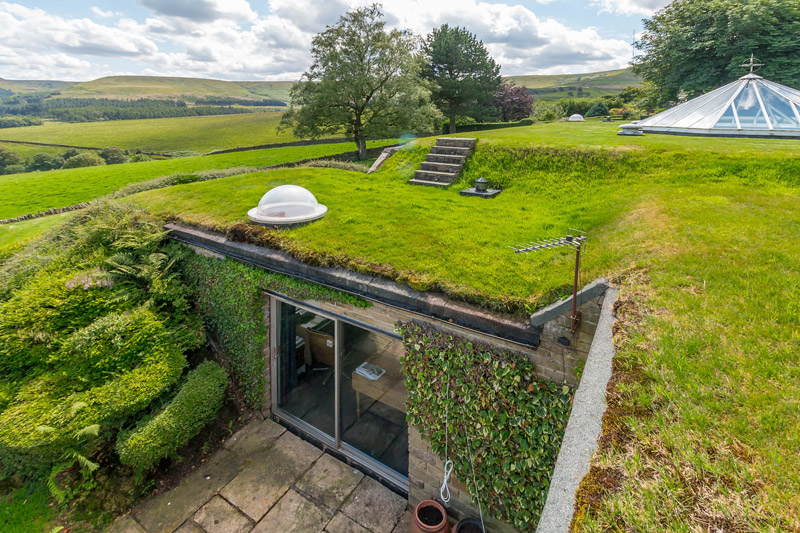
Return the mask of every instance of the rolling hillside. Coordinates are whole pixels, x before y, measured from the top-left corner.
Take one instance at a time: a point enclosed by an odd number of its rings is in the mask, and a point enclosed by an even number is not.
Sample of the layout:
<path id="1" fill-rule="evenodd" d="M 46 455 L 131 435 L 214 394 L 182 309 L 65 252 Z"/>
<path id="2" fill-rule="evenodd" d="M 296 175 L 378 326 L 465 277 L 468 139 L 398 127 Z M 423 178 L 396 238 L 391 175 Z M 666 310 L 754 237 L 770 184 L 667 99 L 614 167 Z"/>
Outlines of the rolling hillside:
<path id="1" fill-rule="evenodd" d="M 294 82 L 288 81 L 228 81 L 198 78 L 143 76 L 111 76 L 85 82 L 0 80 L 0 87 L 17 92 L 51 91 L 58 90 L 63 97 L 114 98 L 172 98 L 200 96 L 222 96 L 258 99 L 268 98 L 288 102 L 290 90 Z M 529 88 L 542 99 L 555 99 L 568 96 L 568 90 L 577 93 L 577 88 L 581 88 L 581 96 L 601 96 L 605 94 L 615 94 L 625 87 L 638 84 L 642 81 L 627 68 L 609 71 L 579 74 L 511 76 L 507 78 L 519 85 Z"/>
<path id="2" fill-rule="evenodd" d="M 284 81 L 248 82 L 241 82 L 196 78 L 141 76 L 110 76 L 91 81 L 78 83 L 62 91 L 62 96 L 69 97 L 124 98 L 170 98 L 190 96 L 222 96 L 257 99 L 266 98 L 288 101 L 290 88 L 293 82 Z"/>

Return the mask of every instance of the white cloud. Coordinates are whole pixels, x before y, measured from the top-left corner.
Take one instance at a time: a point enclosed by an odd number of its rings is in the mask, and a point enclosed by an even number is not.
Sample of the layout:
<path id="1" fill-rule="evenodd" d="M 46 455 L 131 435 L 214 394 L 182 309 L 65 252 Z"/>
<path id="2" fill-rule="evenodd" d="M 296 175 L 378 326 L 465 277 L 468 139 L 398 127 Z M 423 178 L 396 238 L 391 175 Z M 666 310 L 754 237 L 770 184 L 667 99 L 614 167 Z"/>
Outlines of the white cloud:
<path id="1" fill-rule="evenodd" d="M 673 0 L 594 0 L 593 3 L 601 8 L 601 12 L 607 12 L 628 15 L 642 15 L 649 16 L 669 4 Z"/>
<path id="2" fill-rule="evenodd" d="M 100 8 L 96 6 L 93 6 L 89 9 L 96 15 L 100 17 L 107 18 L 109 18 L 115 16 L 114 12 L 110 10 L 108 11 L 104 11 Z"/>
<path id="3" fill-rule="evenodd" d="M 126 72 L 138 65 L 140 73 L 237 79 L 297 79 L 311 63 L 309 49 L 313 36 L 333 24 L 349 9 L 370 4 L 373 0 L 269 0 L 269 13 L 257 15 L 246 0 L 136 0 L 153 12 L 143 21 L 124 17 L 116 21 L 101 23 L 82 18 L 68 19 L 17 4 L 0 2 L 0 27 L 4 28 L 3 51 L 15 58 L 13 62 L 0 54 L 0 77 L 26 77 L 35 71 L 47 78 L 86 79 L 109 73 L 108 63 L 122 57 Z M 540 18 L 531 10 L 521 5 L 491 4 L 475 0 L 383 0 L 387 25 L 408 28 L 422 36 L 443 23 L 464 26 L 482 39 L 506 75 L 541 73 L 584 72 L 623 67 L 629 58 L 630 46 L 625 41 L 603 38 L 596 28 L 572 28 L 554 20 Z M 92 8 L 97 16 L 105 16 L 108 12 Z M 48 74 L 47 64 L 54 66 Z M 110 58 L 100 61 L 95 56 Z"/>

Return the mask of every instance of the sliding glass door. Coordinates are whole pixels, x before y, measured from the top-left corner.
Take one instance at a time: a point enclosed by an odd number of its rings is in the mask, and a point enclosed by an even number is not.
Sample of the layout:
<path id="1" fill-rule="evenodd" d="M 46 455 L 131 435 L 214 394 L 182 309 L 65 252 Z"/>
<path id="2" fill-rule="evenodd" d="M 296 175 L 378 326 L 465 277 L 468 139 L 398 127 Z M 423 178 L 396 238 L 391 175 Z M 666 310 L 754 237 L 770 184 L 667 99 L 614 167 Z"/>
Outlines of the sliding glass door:
<path id="1" fill-rule="evenodd" d="M 277 415 L 358 461 L 395 480 L 408 478 L 408 431 L 404 404 L 406 393 L 400 361 L 402 344 L 397 335 L 327 313 L 314 310 L 297 303 L 275 298 L 272 307 L 273 369 L 273 407 Z"/>

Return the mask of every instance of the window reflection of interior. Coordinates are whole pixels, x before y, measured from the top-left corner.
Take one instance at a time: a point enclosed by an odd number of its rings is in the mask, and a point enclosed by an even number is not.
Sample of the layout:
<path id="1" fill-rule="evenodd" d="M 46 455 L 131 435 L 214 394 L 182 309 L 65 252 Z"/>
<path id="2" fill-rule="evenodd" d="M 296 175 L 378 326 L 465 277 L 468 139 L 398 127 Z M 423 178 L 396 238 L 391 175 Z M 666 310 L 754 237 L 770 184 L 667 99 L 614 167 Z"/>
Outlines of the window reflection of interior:
<path id="1" fill-rule="evenodd" d="M 405 386 L 400 360 L 403 350 L 400 340 L 342 321 L 339 331 L 342 338 L 338 339 L 341 351 L 339 383 L 340 389 L 340 433 L 342 441 L 404 476 L 408 475 L 408 430 L 405 418 Z M 336 321 L 280 301 L 277 308 L 278 357 L 278 404 L 281 409 L 331 437 L 335 437 L 336 337 Z"/>

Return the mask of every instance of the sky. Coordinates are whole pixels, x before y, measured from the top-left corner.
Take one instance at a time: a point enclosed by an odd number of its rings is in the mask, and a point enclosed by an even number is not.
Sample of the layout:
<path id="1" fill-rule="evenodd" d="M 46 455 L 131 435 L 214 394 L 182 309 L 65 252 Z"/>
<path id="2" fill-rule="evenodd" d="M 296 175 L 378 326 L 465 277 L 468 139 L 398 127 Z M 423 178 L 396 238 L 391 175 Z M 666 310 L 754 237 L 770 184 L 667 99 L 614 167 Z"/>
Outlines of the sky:
<path id="1" fill-rule="evenodd" d="M 0 79 L 51 79 L 81 81 L 112 75 L 153 75 L 197 77 L 230 80 L 296 80 L 310 65 L 310 40 L 350 9 L 371 3 L 375 0 L 153 0 L 27 0 L 23 2 L 0 2 Z M 643 20 L 670 0 L 528 0 L 516 2 L 488 0 L 385 0 L 381 2 L 388 26 L 407 28 L 422 36 L 444 23 L 463 26 L 478 36 L 501 67 L 502 75 L 580 73 L 626 67 L 631 58 L 632 33 L 641 31 Z"/>

